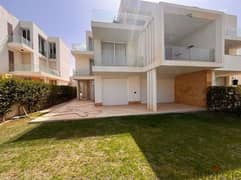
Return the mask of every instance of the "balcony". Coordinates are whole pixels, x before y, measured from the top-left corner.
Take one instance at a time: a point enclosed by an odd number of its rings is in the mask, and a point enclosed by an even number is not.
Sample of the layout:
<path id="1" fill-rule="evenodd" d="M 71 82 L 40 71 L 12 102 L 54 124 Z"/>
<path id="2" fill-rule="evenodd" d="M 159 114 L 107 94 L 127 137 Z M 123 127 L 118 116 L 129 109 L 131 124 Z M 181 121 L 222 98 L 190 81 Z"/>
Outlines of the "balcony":
<path id="1" fill-rule="evenodd" d="M 90 76 L 94 74 L 87 69 L 77 69 L 73 71 L 73 76 L 76 76 L 74 77 L 79 76 Z"/>
<path id="2" fill-rule="evenodd" d="M 56 59 L 56 54 L 49 54 L 49 59 Z"/>
<path id="3" fill-rule="evenodd" d="M 14 49 L 18 50 L 22 52 L 33 52 L 33 49 L 32 42 L 23 37 L 19 35 L 12 35 L 14 36 L 9 36 L 8 39 L 8 46 Z"/>
<path id="4" fill-rule="evenodd" d="M 228 36 L 232 36 L 241 37 L 241 28 L 236 28 L 238 29 L 234 28 L 229 28 L 227 29 L 225 34 Z"/>
<path id="5" fill-rule="evenodd" d="M 80 43 L 78 44 L 72 44 L 72 50 L 77 51 L 91 51 L 89 48 L 88 49 L 84 43 Z"/>
<path id="6" fill-rule="evenodd" d="M 80 55 L 89 56 L 91 58 L 93 58 L 94 54 L 93 49 L 87 48 L 85 44 L 81 43 L 83 44 L 72 44 L 72 54 L 74 55 L 78 55 L 76 56 Z"/>
<path id="7" fill-rule="evenodd" d="M 48 67 L 43 65 L 39 65 L 39 71 L 42 72 L 57 76 L 60 76 L 60 72 L 55 69 L 52 69 Z"/>
<path id="8" fill-rule="evenodd" d="M 11 72 L 18 71 L 33 72 L 33 65 L 31 64 L 15 64 L 14 67 L 15 68 L 9 71 Z"/>
<path id="9" fill-rule="evenodd" d="M 215 60 L 215 49 L 207 49 L 192 47 L 185 47 L 175 46 L 165 47 L 165 59 L 168 60 L 187 61 L 197 61 L 210 62 L 214 62 Z"/>
<path id="10" fill-rule="evenodd" d="M 239 72 L 241 71 L 241 55 L 225 55 L 224 58 L 224 67 L 218 70 L 230 71 L 234 71 Z"/>

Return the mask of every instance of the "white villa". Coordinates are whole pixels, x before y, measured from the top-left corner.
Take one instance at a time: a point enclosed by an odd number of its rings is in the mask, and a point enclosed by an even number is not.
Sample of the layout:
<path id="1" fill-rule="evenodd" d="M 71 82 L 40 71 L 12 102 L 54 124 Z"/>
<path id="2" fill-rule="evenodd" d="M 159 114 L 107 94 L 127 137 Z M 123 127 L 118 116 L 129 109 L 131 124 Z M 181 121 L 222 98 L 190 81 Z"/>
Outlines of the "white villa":
<path id="1" fill-rule="evenodd" d="M 147 104 L 147 109 L 151 111 L 157 111 L 157 103 L 177 103 L 205 107 L 207 87 L 217 85 L 222 85 L 229 86 L 238 78 L 241 71 L 241 34 L 238 30 L 237 17 L 223 12 L 160 2 L 161 3 L 155 3 L 136 0 L 122 0 L 118 12 L 117 17 L 111 21 L 98 21 L 94 19 L 91 23 L 91 31 L 86 32 L 86 47 L 73 45 L 72 52 L 75 58 L 75 70 L 72 78 L 77 82 L 78 94 L 79 99 L 90 100 L 94 101 L 96 106 L 105 105 L 123 105 L 140 103 Z"/>
<path id="2" fill-rule="evenodd" d="M 65 44 L 60 38 L 56 37 L 48 37 L 37 25 L 32 22 L 21 21 L 19 20 L 2 7 L 0 5 L 0 22 L 1 26 L 0 31 L 0 58 L 1 62 L 0 67 L 0 75 L 5 76 L 9 76 L 24 79 L 28 79 L 40 81 L 51 84 L 63 85 L 67 85 L 69 82 L 70 70 L 70 66 L 71 52 Z"/>

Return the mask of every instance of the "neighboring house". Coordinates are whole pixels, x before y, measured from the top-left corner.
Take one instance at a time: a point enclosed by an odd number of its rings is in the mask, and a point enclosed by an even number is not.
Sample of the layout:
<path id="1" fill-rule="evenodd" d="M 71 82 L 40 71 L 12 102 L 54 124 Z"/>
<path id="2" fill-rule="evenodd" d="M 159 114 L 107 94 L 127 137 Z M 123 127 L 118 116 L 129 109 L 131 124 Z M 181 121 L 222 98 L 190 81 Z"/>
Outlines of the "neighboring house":
<path id="1" fill-rule="evenodd" d="M 72 51 L 76 61 L 76 70 L 74 71 L 73 78 L 77 83 L 79 99 L 93 100 L 96 105 L 121 105 L 141 103 L 146 103 L 149 110 L 156 111 L 158 103 L 179 103 L 205 107 L 207 87 L 213 85 L 232 85 L 232 79 L 236 79 L 241 71 L 241 35 L 238 34 L 237 17 L 223 12 L 160 2 L 160 3 L 147 2 L 136 0 L 122 0 L 119 9 L 116 20 L 108 21 L 98 21 L 94 19 L 91 23 L 92 32 L 87 32 L 86 37 L 86 47 L 74 45 Z"/>
<path id="2" fill-rule="evenodd" d="M 66 85 L 69 83 L 70 69 L 70 63 L 71 55 L 70 51 L 61 39 L 56 37 L 48 37 L 37 25 L 32 22 L 22 21 L 19 20 L 2 7 L 0 5 L 0 22 L 1 26 L 0 31 L 0 58 L 1 62 L 0 69 L 0 75 L 5 76 L 12 76 L 18 78 L 25 79 L 29 79 L 41 81 L 51 84 Z"/>

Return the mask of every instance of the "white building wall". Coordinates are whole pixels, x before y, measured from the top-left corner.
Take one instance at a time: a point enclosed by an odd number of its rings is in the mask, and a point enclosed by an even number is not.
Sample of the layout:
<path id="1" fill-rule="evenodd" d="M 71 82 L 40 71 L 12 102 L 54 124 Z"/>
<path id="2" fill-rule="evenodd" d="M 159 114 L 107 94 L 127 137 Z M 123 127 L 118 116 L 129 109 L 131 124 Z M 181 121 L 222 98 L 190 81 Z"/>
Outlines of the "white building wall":
<path id="1" fill-rule="evenodd" d="M 90 61 L 88 56 L 80 55 L 79 56 L 75 56 L 75 70 L 78 70 L 86 74 L 89 74 L 90 72 Z"/>
<path id="2" fill-rule="evenodd" d="M 60 38 L 59 42 L 60 46 L 59 53 L 60 51 L 60 56 L 58 60 L 58 61 L 60 65 L 59 69 L 61 77 L 67 80 L 69 80 L 70 74 L 70 60 L 72 55 L 71 54 L 69 49 Z"/>
<path id="3" fill-rule="evenodd" d="M 1 24 L 0 31 L 0 58 L 1 62 L 0 69 L 0 74 L 8 72 L 9 68 L 8 53 L 8 49 L 7 45 L 8 39 L 8 34 L 7 23 L 8 23 L 12 24 L 14 33 L 18 32 L 19 29 L 18 24 L 19 22 L 17 18 L 12 15 L 6 10 L 2 7 L 0 5 L 0 26 Z"/>
<path id="4" fill-rule="evenodd" d="M 175 98 L 175 78 L 173 77 L 162 77 L 157 75 L 157 103 L 170 103 L 174 102 Z M 145 76 L 142 76 L 141 79 L 141 84 L 140 82 L 141 88 L 141 103 L 147 103 L 147 80 Z"/>

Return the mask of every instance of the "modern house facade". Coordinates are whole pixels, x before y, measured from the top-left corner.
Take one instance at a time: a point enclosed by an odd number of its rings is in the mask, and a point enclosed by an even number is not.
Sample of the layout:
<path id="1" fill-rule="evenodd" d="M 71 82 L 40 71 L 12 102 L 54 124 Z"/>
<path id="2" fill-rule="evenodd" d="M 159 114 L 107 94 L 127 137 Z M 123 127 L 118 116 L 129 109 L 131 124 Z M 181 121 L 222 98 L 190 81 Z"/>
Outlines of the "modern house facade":
<path id="1" fill-rule="evenodd" d="M 56 37 L 48 37 L 37 25 L 32 22 L 19 20 L 2 7 L 0 5 L 0 22 L 1 26 L 0 31 L 0 58 L 1 62 L 0 69 L 0 75 L 5 76 L 9 76 L 17 78 L 26 79 L 36 80 L 51 84 L 66 85 L 69 83 L 70 70 L 70 66 L 71 52 L 65 44 L 60 38 Z"/>
<path id="2" fill-rule="evenodd" d="M 228 15 L 223 12 L 160 2 L 161 3 L 155 3 L 136 0 L 122 0 L 116 18 L 109 21 L 97 20 L 93 19 L 91 23 L 91 32 L 86 32 L 86 43 L 85 47 L 73 45 L 72 52 L 75 58 L 76 64 L 76 69 L 73 74 L 73 79 L 77 81 L 78 99 L 85 99 L 94 101 L 96 105 L 123 105 L 140 103 L 147 104 L 147 108 L 151 111 L 157 111 L 157 107 L 159 103 L 178 103 L 204 107 L 206 106 L 206 94 L 208 86 L 221 85 L 232 85 L 232 81 L 238 79 L 241 72 L 241 33 L 239 36 L 237 21 L 237 17 L 233 15 Z"/>

